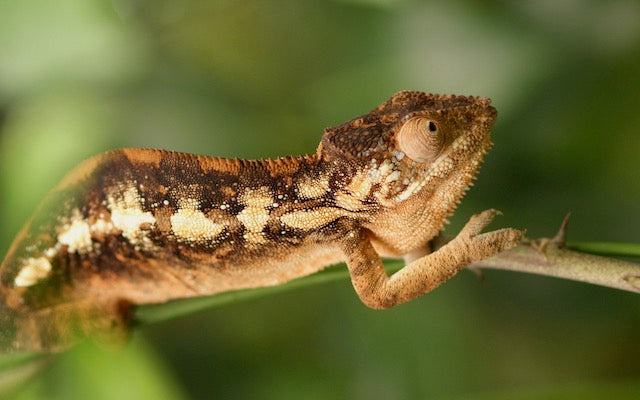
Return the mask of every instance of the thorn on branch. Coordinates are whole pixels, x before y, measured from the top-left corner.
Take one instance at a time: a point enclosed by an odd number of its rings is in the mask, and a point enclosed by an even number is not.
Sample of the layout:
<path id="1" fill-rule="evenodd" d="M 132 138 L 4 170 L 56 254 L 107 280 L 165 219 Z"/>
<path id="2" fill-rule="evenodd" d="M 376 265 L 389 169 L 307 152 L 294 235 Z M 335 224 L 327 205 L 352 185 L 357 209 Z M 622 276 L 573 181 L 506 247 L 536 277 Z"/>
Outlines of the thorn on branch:
<path id="1" fill-rule="evenodd" d="M 557 232 L 554 237 L 550 238 L 543 238 L 535 239 L 531 241 L 531 247 L 546 258 L 546 252 L 549 245 L 552 245 L 558 248 L 564 248 L 566 244 L 566 239 L 569 220 L 570 220 L 571 212 L 570 212 L 565 215 Z"/>
<path id="2" fill-rule="evenodd" d="M 565 216 L 560 226 L 558 231 L 555 236 L 551 239 L 553 243 L 557 245 L 560 248 L 564 248 L 566 244 L 566 240 L 568 224 L 571 216 L 571 212 L 568 212 Z"/>

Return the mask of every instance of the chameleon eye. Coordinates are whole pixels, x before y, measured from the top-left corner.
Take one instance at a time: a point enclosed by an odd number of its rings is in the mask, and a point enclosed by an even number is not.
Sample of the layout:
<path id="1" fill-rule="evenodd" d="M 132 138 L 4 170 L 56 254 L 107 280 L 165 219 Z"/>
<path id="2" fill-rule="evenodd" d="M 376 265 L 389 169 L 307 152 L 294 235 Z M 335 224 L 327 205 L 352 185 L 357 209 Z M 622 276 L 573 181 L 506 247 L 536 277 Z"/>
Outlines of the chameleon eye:
<path id="1" fill-rule="evenodd" d="M 407 121 L 400 129 L 396 136 L 396 141 L 398 148 L 414 161 L 422 163 L 430 161 L 437 157 L 444 147 L 444 135 L 438 127 L 437 123 L 431 120 L 420 117 L 415 117 Z"/>

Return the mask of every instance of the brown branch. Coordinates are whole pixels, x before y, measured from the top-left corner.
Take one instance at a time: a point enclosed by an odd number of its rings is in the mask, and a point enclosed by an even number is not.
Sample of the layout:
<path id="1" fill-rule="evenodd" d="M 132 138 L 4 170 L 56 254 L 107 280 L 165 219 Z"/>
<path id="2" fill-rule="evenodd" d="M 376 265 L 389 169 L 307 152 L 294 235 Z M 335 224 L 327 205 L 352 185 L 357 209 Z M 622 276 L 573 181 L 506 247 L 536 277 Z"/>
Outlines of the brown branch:
<path id="1" fill-rule="evenodd" d="M 547 246 L 542 253 L 532 242 L 526 242 L 515 248 L 474 264 L 470 267 L 500 269 L 538 274 L 584 282 L 640 293 L 640 265 L 635 263 L 573 251 L 554 245 Z"/>
<path id="2" fill-rule="evenodd" d="M 567 249 L 565 245 L 569 214 L 563 221 L 558 232 L 553 238 L 525 239 L 522 244 L 510 250 L 500 253 L 495 256 L 470 265 L 469 269 L 482 268 L 487 268 L 529 273 L 573 280 L 640 293 L 640 264 L 607 257 L 603 257 Z M 447 242 L 450 238 L 437 238 L 435 242 L 436 249 Z"/>

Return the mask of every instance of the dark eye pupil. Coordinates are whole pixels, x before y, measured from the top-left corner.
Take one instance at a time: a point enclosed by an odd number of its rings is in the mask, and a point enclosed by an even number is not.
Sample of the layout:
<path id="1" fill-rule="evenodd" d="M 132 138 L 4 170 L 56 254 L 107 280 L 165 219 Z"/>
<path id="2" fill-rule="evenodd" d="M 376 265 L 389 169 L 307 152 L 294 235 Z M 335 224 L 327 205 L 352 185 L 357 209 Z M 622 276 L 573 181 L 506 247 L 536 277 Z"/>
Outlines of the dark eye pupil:
<path id="1" fill-rule="evenodd" d="M 429 123 L 428 127 L 430 132 L 435 132 L 437 129 L 437 127 L 435 123 L 431 121 L 429 121 Z"/>

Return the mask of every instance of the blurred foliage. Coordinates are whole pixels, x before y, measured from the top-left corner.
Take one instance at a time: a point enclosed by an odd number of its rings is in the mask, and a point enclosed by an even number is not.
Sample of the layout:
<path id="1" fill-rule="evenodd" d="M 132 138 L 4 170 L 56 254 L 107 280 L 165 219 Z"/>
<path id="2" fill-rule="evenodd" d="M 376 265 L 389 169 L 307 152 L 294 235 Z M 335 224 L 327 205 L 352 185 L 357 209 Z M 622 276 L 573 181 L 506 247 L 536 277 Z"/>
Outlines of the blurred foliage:
<path id="1" fill-rule="evenodd" d="M 75 164 L 92 154 L 114 147 L 156 147 L 214 155 L 256 158 L 313 152 L 323 129 L 371 109 L 398 89 L 491 96 L 500 113 L 492 149 L 475 186 L 454 216 L 448 232 L 455 233 L 471 213 L 493 206 L 505 212 L 500 224 L 527 228 L 531 236 L 552 235 L 566 211 L 573 210 L 570 241 L 640 242 L 640 112 L 640 3 L 633 0 L 596 1 L 591 0 L 512 2 L 365 0 L 313 2 L 294 1 L 116 0 L 1 0 L 0 13 L 0 254 L 4 254 L 11 240 L 46 192 Z M 226 306 L 143 329 L 131 344 L 119 352 L 105 352 L 85 345 L 59 357 L 45 371 L 13 393 L 18 398 L 351 398 L 355 399 L 454 398 L 638 398 L 640 394 L 640 301 L 636 295 L 577 283 L 504 272 L 488 272 L 482 285 L 470 274 L 463 274 L 429 295 L 387 312 L 370 311 L 361 304 L 347 282 L 331 283 Z"/>

